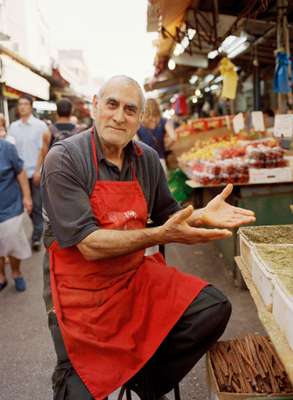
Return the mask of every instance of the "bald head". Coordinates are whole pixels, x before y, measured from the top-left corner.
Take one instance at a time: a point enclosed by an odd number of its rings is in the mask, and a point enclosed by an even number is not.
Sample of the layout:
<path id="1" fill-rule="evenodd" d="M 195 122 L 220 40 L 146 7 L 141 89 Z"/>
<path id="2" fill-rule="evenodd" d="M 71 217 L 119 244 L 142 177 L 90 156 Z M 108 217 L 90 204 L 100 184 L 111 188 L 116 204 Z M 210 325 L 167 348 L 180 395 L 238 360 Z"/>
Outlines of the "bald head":
<path id="1" fill-rule="evenodd" d="M 101 88 L 97 96 L 93 100 L 93 107 L 97 132 L 104 146 L 110 146 L 121 150 L 133 139 L 140 125 L 143 112 L 144 102 L 144 96 L 140 85 L 133 79 L 126 76 L 114 76 L 105 83 Z"/>
<path id="2" fill-rule="evenodd" d="M 108 86 L 113 84 L 118 85 L 132 86 L 136 89 L 140 99 L 141 112 L 142 111 L 144 110 L 145 99 L 143 91 L 141 87 L 138 82 L 134 79 L 125 75 L 116 75 L 107 80 L 101 87 L 98 93 L 98 98 L 102 98 L 104 95 Z"/>

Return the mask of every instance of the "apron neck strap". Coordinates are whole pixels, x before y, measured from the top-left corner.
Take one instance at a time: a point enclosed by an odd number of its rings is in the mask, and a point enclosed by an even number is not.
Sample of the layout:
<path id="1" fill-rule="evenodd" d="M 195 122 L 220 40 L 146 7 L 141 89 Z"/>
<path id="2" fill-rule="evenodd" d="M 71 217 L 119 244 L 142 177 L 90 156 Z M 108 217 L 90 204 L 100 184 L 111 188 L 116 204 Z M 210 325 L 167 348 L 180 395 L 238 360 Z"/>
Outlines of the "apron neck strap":
<path id="1" fill-rule="evenodd" d="M 96 146 L 94 138 L 94 127 L 92 127 L 91 130 L 91 146 L 94 162 L 94 164 L 96 171 L 98 177 L 98 162 L 97 155 Z"/>
<path id="2" fill-rule="evenodd" d="M 92 127 L 91 130 L 91 145 L 94 162 L 94 164 L 96 171 L 98 177 L 98 169 L 99 171 L 98 160 L 97 156 L 96 145 L 94 135 L 94 127 Z M 131 170 L 132 180 L 135 181 L 137 180 L 136 169 L 132 160 L 131 163 Z"/>

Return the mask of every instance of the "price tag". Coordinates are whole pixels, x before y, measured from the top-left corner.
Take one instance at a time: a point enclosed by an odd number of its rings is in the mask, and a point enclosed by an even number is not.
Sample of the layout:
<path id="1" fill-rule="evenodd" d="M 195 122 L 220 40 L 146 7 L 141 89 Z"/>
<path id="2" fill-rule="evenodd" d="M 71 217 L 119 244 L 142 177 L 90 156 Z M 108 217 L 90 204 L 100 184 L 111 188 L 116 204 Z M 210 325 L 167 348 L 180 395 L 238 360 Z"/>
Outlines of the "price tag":
<path id="1" fill-rule="evenodd" d="M 293 135 L 293 115 L 289 114 L 286 114 L 282 115 L 276 115 L 275 117 L 274 132 L 274 136 L 279 137 L 292 137 Z"/>
<path id="2" fill-rule="evenodd" d="M 238 113 L 233 119 L 233 128 L 235 133 L 239 133 L 242 130 L 244 130 L 244 120 L 243 113 Z"/>
<path id="3" fill-rule="evenodd" d="M 257 131 L 261 131 L 261 132 L 265 131 L 264 120 L 263 116 L 263 112 L 261 111 L 254 111 L 251 113 L 252 121 L 252 125 L 256 132 Z"/>

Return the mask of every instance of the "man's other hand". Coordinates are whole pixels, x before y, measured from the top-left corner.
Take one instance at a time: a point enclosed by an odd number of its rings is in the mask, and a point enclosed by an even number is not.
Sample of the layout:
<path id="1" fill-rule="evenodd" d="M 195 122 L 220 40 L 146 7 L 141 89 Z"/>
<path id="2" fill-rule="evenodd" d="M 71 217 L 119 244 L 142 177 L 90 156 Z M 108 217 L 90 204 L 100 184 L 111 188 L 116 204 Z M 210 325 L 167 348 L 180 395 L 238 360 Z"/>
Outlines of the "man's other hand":
<path id="1" fill-rule="evenodd" d="M 162 231 L 161 232 L 163 239 L 163 243 L 175 242 L 187 244 L 191 244 L 202 243 L 214 240 L 224 239 L 229 238 L 232 234 L 229 230 L 225 229 L 212 229 L 196 228 L 191 226 L 189 222 L 191 216 L 193 212 L 193 206 L 188 206 L 188 207 L 180 211 L 175 214 L 161 227 Z"/>
<path id="2" fill-rule="evenodd" d="M 239 226 L 252 223 L 256 220 L 254 212 L 249 210 L 233 206 L 227 203 L 226 200 L 232 192 L 233 188 L 233 184 L 228 184 L 221 193 L 208 203 L 206 207 L 202 211 L 201 224 L 204 225 L 221 228 L 235 228 Z"/>

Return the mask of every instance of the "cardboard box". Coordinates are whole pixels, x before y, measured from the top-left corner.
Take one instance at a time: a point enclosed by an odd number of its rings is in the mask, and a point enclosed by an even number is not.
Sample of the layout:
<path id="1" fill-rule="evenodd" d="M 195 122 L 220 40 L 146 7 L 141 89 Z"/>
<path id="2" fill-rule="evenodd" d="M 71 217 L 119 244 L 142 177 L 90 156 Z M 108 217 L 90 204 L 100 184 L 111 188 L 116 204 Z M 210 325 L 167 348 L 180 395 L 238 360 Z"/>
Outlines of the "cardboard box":
<path id="1" fill-rule="evenodd" d="M 285 167 L 281 168 L 275 168 L 259 169 L 249 168 L 249 183 L 269 183 L 288 182 L 292 181 L 292 171 L 290 167 Z"/>
<path id="2" fill-rule="evenodd" d="M 206 356 L 207 370 L 207 376 L 209 388 L 209 395 L 208 400 L 253 400 L 262 399 L 267 400 L 271 399 L 280 400 L 284 399 L 285 400 L 293 399 L 293 393 L 287 394 L 280 393 L 276 394 L 254 393 L 240 393 L 220 392 L 213 369 L 209 351 Z"/>

